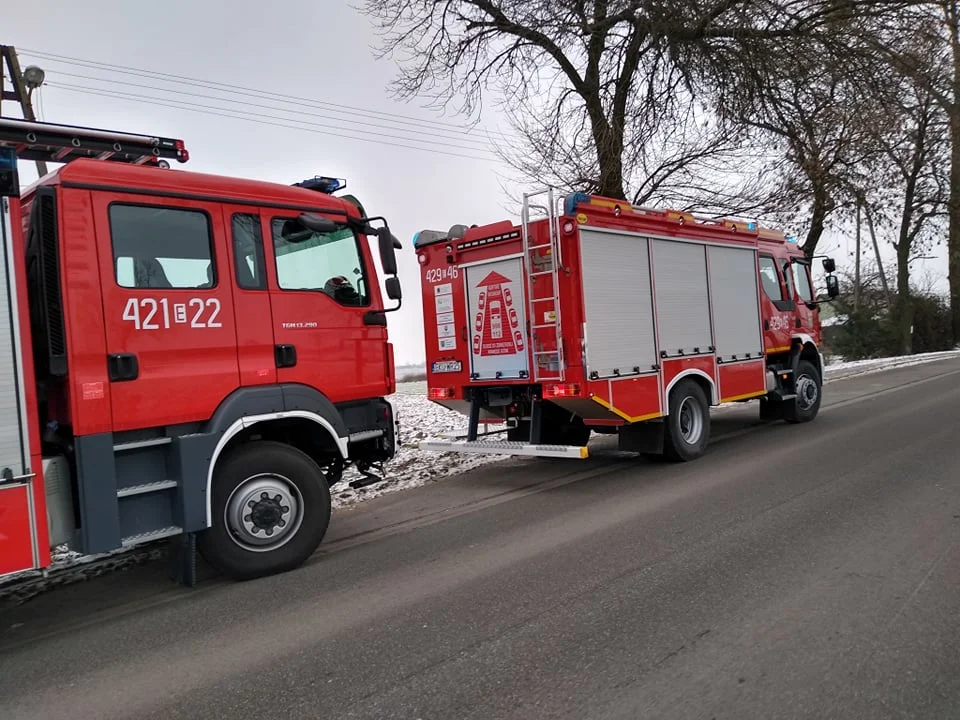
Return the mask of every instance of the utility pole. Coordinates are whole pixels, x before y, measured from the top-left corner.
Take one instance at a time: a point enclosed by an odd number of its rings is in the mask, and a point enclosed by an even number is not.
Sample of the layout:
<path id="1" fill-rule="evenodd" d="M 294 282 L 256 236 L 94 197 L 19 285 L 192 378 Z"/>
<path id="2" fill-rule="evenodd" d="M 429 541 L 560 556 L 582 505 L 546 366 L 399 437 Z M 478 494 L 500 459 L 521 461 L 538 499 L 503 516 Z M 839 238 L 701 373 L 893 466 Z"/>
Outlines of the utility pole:
<path id="1" fill-rule="evenodd" d="M 858 195 L 856 210 L 856 230 L 855 253 L 855 276 L 854 299 L 854 311 L 858 311 L 860 306 L 861 286 L 861 200 Z"/>
<path id="2" fill-rule="evenodd" d="M 889 286 L 885 275 L 876 234 L 872 213 L 870 207 L 866 205 L 865 209 L 868 226 L 880 275 L 881 283 L 888 308 L 892 307 L 892 301 Z"/>
<path id="3" fill-rule="evenodd" d="M 3 99 L 19 103 L 24 120 L 35 122 L 36 118 L 32 104 L 32 92 L 43 84 L 44 74 L 42 69 L 36 66 L 28 66 L 25 71 L 21 69 L 18 56 L 14 47 L 6 45 L 0 45 L 0 117 L 3 117 L 2 106 Z M 38 159 L 36 163 L 39 178 L 48 173 L 46 162 Z M 10 73 L 12 91 L 6 90 L 4 85 L 5 71 Z"/>

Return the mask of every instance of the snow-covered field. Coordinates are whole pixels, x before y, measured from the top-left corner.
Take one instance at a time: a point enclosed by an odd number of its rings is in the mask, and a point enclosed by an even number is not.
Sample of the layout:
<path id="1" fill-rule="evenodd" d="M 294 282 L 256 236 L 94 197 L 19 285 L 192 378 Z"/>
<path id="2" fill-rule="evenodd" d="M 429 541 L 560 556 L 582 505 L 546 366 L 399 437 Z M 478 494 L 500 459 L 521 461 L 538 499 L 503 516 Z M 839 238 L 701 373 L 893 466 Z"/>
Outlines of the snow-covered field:
<path id="1" fill-rule="evenodd" d="M 336 488 L 332 499 L 334 508 L 346 508 L 364 500 L 385 494 L 420 486 L 504 458 L 484 456 L 429 453 L 419 450 L 417 446 L 420 441 L 451 432 L 467 433 L 467 417 L 426 400 L 427 382 L 398 383 L 398 392 L 389 398 L 400 426 L 397 455 L 385 467 L 387 479 L 383 482 L 357 491 L 345 485 L 359 475 L 350 471 L 345 473 L 345 482 Z"/>
<path id="2" fill-rule="evenodd" d="M 386 467 L 387 480 L 370 487 L 355 491 L 345 485 L 334 492 L 333 507 L 343 511 L 374 497 L 426 485 L 479 466 L 504 461 L 503 456 L 487 456 L 442 454 L 420 451 L 416 445 L 424 439 L 452 432 L 466 433 L 466 416 L 445 409 L 426 400 L 426 382 L 398 384 L 398 392 L 390 398 L 400 423 L 399 447 L 396 456 Z M 960 349 L 954 351 L 849 362 L 836 358 L 828 362 L 825 379 L 827 383 L 841 378 L 934 361 L 950 357 L 960 357 Z M 61 568 L 88 562 L 93 558 L 84 558 L 63 548 L 57 548 L 53 568 Z M 344 475 L 347 482 L 358 476 L 349 471 Z M 6 578 L 1 584 L 13 578 Z"/>

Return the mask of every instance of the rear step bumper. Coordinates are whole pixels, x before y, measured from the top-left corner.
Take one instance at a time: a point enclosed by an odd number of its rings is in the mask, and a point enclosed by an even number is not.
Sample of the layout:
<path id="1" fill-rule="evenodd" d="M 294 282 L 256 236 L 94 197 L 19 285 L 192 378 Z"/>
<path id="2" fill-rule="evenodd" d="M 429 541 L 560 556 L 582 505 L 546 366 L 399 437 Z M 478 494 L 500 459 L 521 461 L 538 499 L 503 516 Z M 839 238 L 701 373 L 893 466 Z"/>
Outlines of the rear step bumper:
<path id="1" fill-rule="evenodd" d="M 434 439 L 420 442 L 418 447 L 422 450 L 437 452 L 451 452 L 496 455 L 584 459 L 589 457 L 588 447 L 583 446 L 545 445 L 541 444 L 537 445 L 521 442 L 499 441 L 475 441 Z"/>

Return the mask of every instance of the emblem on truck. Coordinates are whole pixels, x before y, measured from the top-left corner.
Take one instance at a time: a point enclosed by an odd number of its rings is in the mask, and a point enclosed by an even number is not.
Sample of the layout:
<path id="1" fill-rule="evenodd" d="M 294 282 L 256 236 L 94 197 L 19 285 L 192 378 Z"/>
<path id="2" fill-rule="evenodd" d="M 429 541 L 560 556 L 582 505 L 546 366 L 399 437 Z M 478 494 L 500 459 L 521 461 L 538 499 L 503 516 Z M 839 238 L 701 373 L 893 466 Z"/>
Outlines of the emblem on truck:
<path id="1" fill-rule="evenodd" d="M 516 328 L 519 323 L 516 309 L 512 307 L 513 303 L 513 296 L 509 286 L 515 281 L 493 270 L 478 283 L 477 322 L 473 343 L 475 353 L 481 356 L 512 355 L 523 350 L 524 345 L 519 332 L 510 333 L 511 328 Z"/>

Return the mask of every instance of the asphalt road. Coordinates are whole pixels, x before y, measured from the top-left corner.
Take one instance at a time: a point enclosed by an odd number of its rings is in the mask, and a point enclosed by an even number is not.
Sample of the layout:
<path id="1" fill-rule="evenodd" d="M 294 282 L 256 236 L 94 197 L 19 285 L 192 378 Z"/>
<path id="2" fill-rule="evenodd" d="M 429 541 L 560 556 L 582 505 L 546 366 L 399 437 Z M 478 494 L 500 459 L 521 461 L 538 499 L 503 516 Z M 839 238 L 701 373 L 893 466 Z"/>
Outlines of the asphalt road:
<path id="1" fill-rule="evenodd" d="M 328 543 L 306 567 L 282 576 L 237 585 L 211 578 L 192 590 L 167 586 L 161 567 L 149 566 L 45 594 L 21 606 L 0 608 L 0 717 L 41 719 L 150 718 L 413 718 L 450 720 L 516 718 L 732 719 L 820 718 L 960 718 L 960 359 L 836 381 L 825 388 L 826 406 L 816 422 L 801 427 L 756 424 L 753 405 L 715 414 L 716 441 L 702 461 L 684 465 L 655 464 L 606 451 L 587 461 L 525 461 L 384 498 L 335 517 Z"/>

